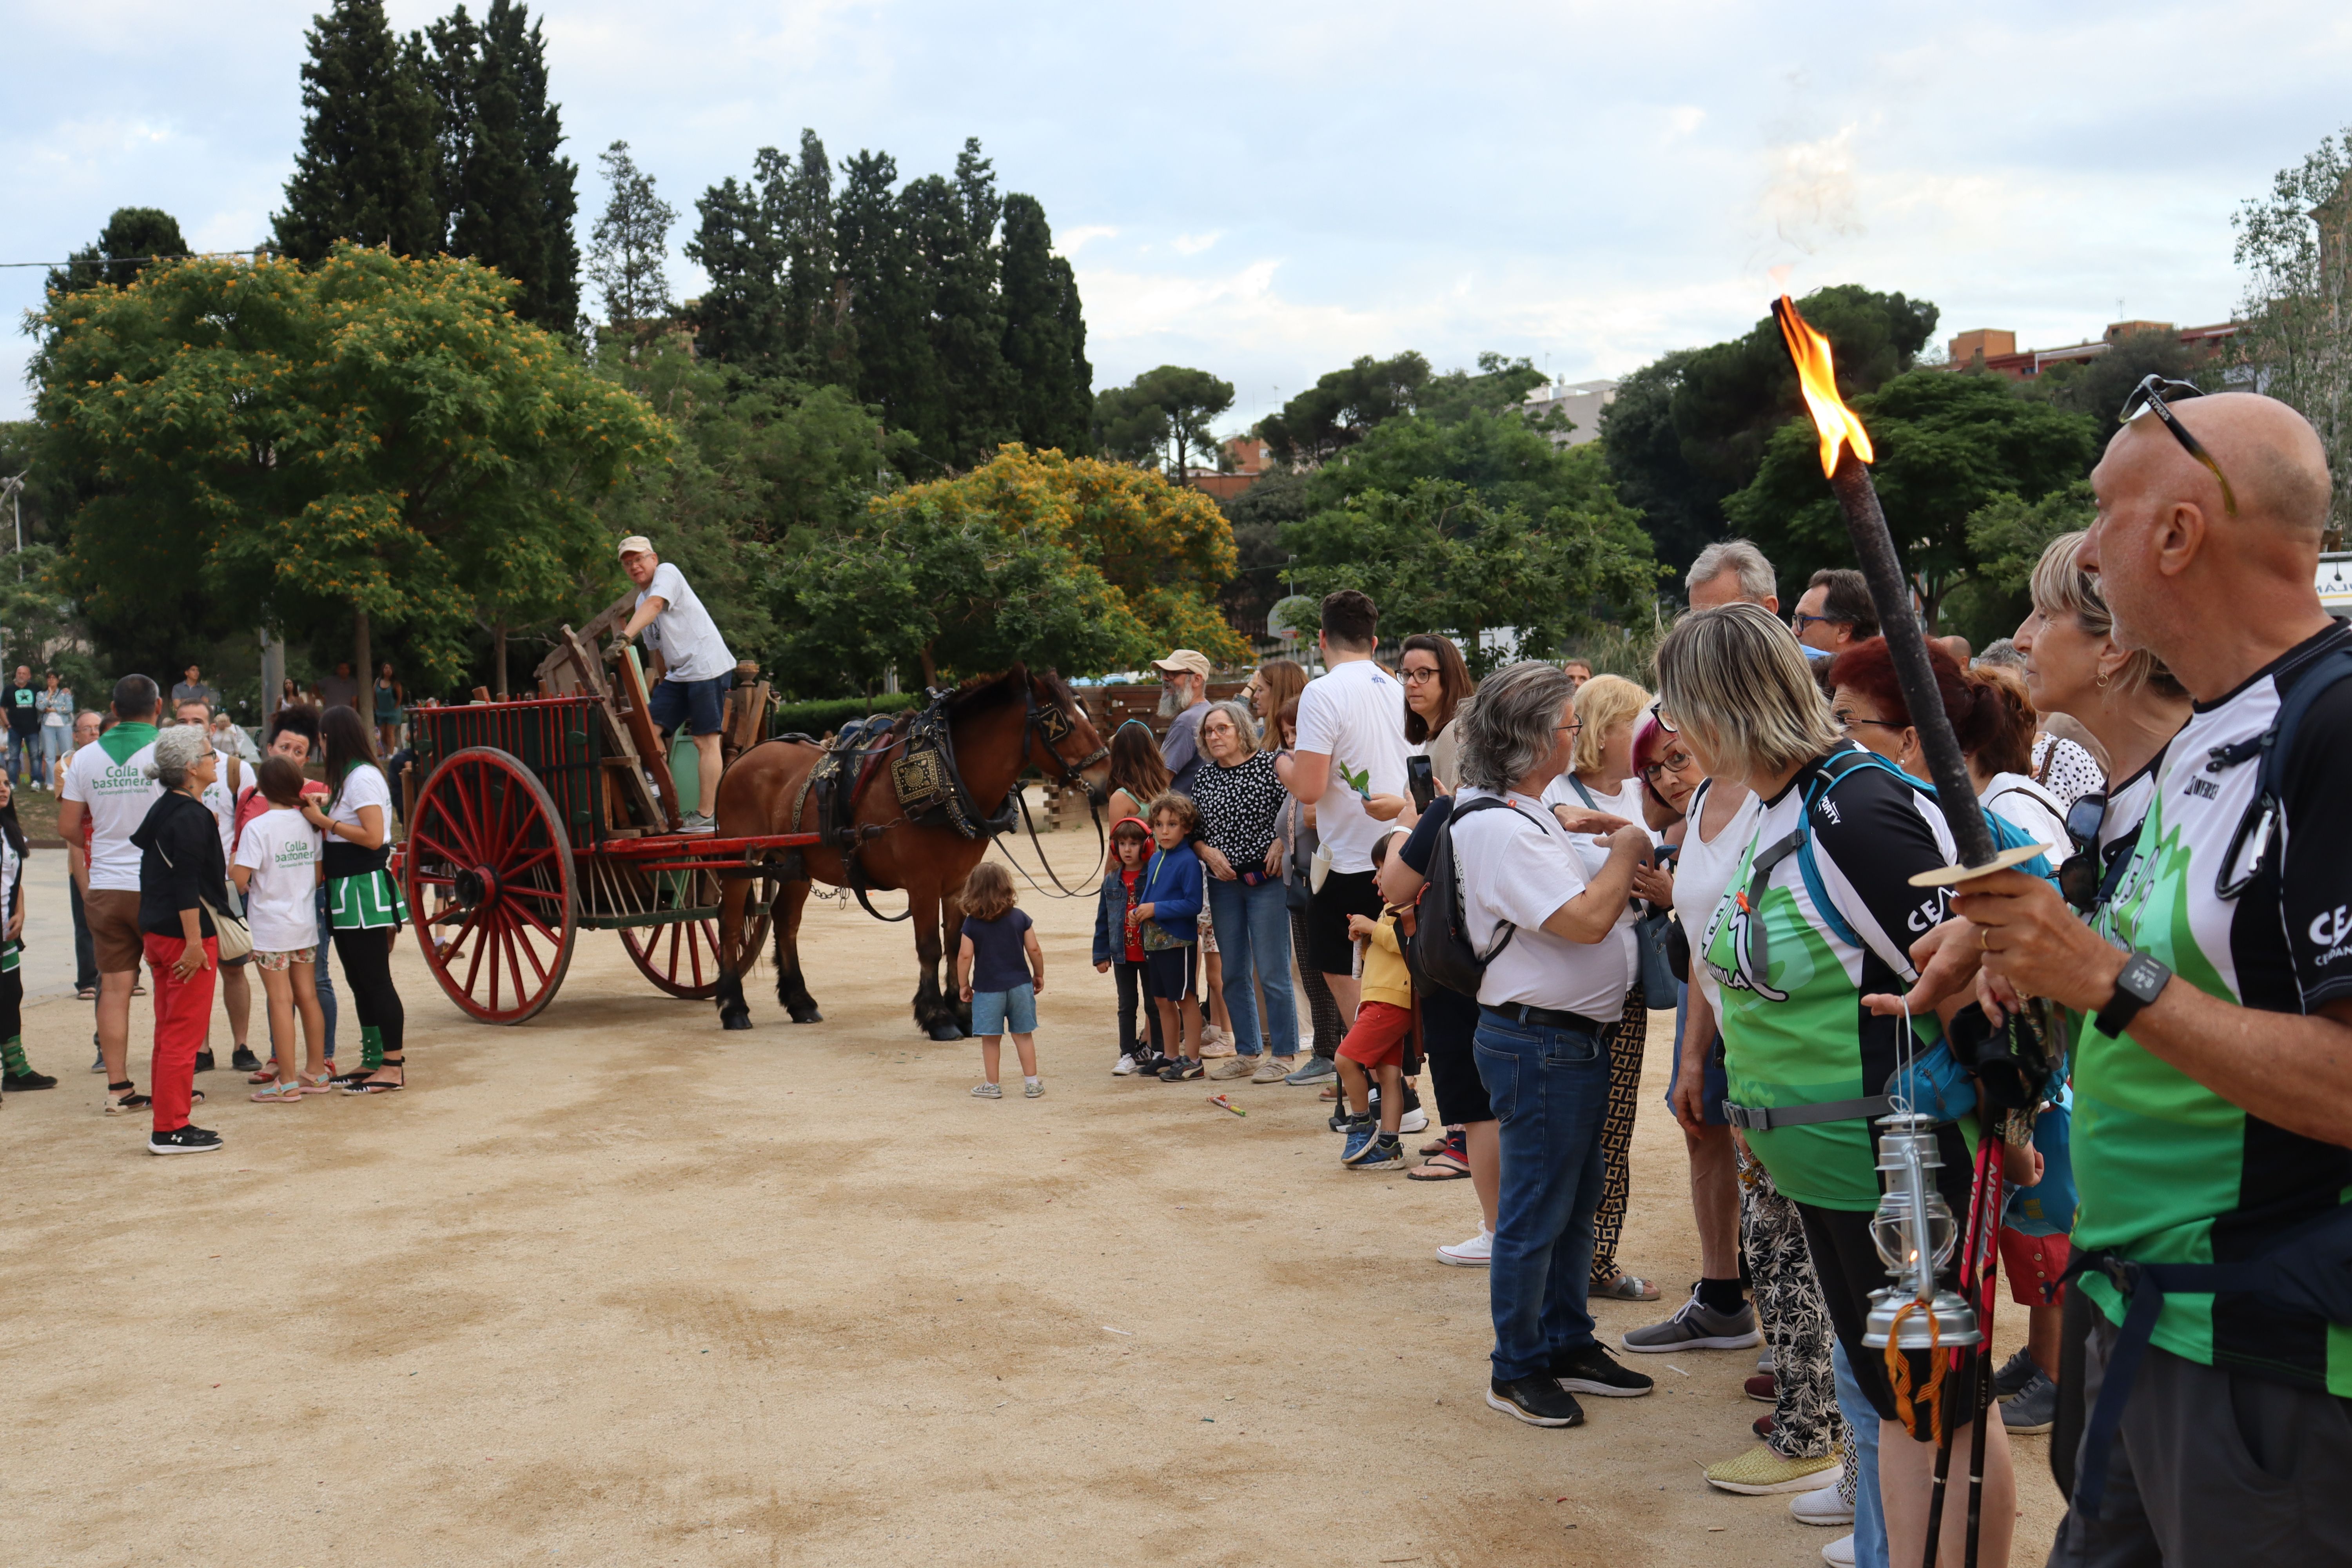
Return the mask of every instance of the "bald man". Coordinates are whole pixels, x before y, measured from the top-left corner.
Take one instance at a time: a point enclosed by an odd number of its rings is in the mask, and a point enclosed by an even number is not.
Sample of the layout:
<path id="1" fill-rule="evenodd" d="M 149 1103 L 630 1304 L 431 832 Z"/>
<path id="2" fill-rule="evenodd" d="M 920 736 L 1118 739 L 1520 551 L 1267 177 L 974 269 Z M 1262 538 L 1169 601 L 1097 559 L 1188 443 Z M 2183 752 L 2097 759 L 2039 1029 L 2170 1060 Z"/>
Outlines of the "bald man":
<path id="1" fill-rule="evenodd" d="M 2187 437 L 2145 410 L 2115 436 L 2092 477 L 2098 514 L 2077 559 L 2099 575 L 2121 642 L 2153 652 L 2185 684 L 2198 707 L 2159 765 L 2154 800 L 2119 887 L 2085 923 L 2045 881 L 2009 872 L 1969 885 L 1956 907 L 1973 925 L 1989 980 L 2058 1002 L 2084 1019 L 2073 1056 L 2073 1162 L 2081 1198 L 2075 1250 L 2142 1264 L 2236 1264 L 2264 1256 L 2282 1231 L 2315 1223 L 2340 1235 L 2317 1249 L 2340 1272 L 2352 1262 L 2352 633 L 2323 614 L 2313 583 L 2331 491 L 2322 445 L 2300 415 L 2263 396 L 2188 397 L 2167 409 Z M 2081 1277 L 2090 1318 L 2078 1392 L 2095 1410 L 2077 1455 L 2077 1491 L 2049 1562 L 2056 1565 L 2352 1562 L 2352 1325 L 2212 1279 L 2171 1280 L 2102 1458 L 2097 1405 L 2111 1365 L 2129 1368 L 2125 1308 L 2156 1288 L 2143 1278 L 2128 1298 L 2097 1268 Z M 2275 830 L 2238 839 L 2255 807 L 2263 743 L 2286 699 L 2306 680 L 2322 683 L 2286 753 Z M 2100 1510 L 2083 1489 L 2095 1478 L 2105 1486 Z"/>

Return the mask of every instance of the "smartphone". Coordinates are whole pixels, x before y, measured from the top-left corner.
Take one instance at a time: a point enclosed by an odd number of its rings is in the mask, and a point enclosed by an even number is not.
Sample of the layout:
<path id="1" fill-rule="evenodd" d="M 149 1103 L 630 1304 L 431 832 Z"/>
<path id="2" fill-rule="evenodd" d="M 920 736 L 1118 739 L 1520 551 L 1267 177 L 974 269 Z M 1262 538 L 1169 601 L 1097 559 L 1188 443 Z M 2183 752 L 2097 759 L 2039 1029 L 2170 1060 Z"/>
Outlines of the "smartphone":
<path id="1" fill-rule="evenodd" d="M 1427 812 L 1434 795 L 1433 769 L 1430 758 L 1425 755 L 1410 755 L 1406 758 L 1409 789 L 1417 812 Z"/>

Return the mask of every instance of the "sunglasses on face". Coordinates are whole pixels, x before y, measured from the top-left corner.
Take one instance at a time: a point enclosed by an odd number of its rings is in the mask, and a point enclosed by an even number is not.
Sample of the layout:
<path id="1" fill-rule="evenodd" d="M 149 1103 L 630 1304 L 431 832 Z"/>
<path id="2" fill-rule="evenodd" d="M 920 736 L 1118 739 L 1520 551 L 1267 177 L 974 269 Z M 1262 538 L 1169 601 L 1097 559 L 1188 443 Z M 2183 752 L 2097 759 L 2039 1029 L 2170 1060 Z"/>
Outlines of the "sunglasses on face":
<path id="1" fill-rule="evenodd" d="M 2222 491 L 2227 512 L 2234 517 L 2238 510 L 2231 486 L 2214 458 L 2168 407 L 2168 403 L 2203 395 L 2202 390 L 2192 384 L 2151 374 L 2144 378 L 2126 399 L 2118 421 L 2126 426 L 2152 412 L 2193 459 L 2208 468 L 2215 477 Z"/>

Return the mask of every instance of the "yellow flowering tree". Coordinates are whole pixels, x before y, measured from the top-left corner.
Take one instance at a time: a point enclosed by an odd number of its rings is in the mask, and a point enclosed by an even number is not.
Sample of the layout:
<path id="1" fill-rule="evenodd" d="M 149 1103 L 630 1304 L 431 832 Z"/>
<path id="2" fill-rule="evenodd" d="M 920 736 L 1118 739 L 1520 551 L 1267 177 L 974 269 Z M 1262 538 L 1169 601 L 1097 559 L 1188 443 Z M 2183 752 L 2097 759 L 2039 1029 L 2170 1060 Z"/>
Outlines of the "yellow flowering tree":
<path id="1" fill-rule="evenodd" d="M 144 596 L 181 594 L 192 581 L 249 623 L 320 635 L 349 628 L 356 668 L 371 668 L 373 630 L 394 626 L 442 684 L 462 677 L 467 628 L 555 617 L 608 591 L 612 571 L 593 502 L 637 465 L 667 460 L 669 429 L 639 398 L 592 374 L 567 345 L 510 312 L 513 282 L 471 261 L 411 258 L 344 244 L 313 269 L 285 260 L 194 259 L 151 268 L 132 285 L 52 296 L 36 363 L 37 409 L 58 458 L 78 475 L 82 494 L 56 582 L 108 620 L 137 616 Z"/>

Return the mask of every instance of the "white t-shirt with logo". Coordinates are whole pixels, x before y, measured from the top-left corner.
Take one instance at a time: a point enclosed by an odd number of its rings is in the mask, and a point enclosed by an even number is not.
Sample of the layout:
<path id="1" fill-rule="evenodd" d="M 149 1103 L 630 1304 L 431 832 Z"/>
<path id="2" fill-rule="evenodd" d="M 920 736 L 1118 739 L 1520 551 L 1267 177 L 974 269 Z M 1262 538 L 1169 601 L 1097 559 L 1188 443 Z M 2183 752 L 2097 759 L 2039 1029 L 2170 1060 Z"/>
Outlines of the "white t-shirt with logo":
<path id="1" fill-rule="evenodd" d="M 383 808 L 385 813 L 383 826 L 388 834 L 390 828 L 392 798 L 388 782 L 381 769 L 372 764 L 361 763 L 346 773 L 340 797 L 328 815 L 331 822 L 361 826 L 359 810 L 371 805 Z"/>
<path id="2" fill-rule="evenodd" d="M 736 664 L 713 621 L 677 566 L 665 563 L 658 565 L 648 586 L 638 594 L 635 603 L 641 606 L 649 596 L 664 599 L 666 609 L 641 633 L 646 647 L 662 654 L 666 678 L 686 682 L 718 679 L 732 672 Z"/>
<path id="3" fill-rule="evenodd" d="M 250 820 L 241 836 L 235 863 L 252 869 L 245 907 L 255 949 L 265 952 L 291 952 L 315 946 L 318 941 L 315 892 L 323 850 L 323 836 L 296 810 L 277 806 Z"/>
<path id="4" fill-rule="evenodd" d="M 108 753 L 101 741 L 86 745 L 75 753 L 67 770 L 59 799 L 83 804 L 90 817 L 89 886 L 98 890 L 139 891 L 141 854 L 130 837 L 142 824 L 154 801 L 164 793 L 163 786 L 142 771 L 154 760 L 152 740 L 118 764 Z"/>
<path id="5" fill-rule="evenodd" d="M 1450 822 L 1467 937 L 1479 953 L 1490 951 L 1504 921 L 1517 928 L 1509 942 L 1486 964 L 1476 999 L 1484 1005 L 1526 1005 L 1573 1013 L 1601 1024 L 1620 1019 L 1631 979 L 1623 950 L 1613 938 L 1588 945 L 1542 931 L 1541 924 L 1589 885 L 1586 864 L 1569 834 L 1539 802 L 1513 791 L 1504 795 L 1511 807 L 1464 815 L 1461 807 L 1490 792 L 1465 787 Z"/>
<path id="6" fill-rule="evenodd" d="M 1369 795 L 1402 795 L 1406 788 L 1403 689 L 1369 658 L 1343 663 L 1307 684 L 1299 699 L 1297 752 L 1322 753 L 1330 759 L 1329 783 L 1317 805 L 1317 834 L 1335 872 L 1360 873 L 1372 870 L 1371 847 L 1391 826 L 1375 821 L 1364 809 L 1364 798 L 1342 778 L 1342 773 L 1366 775 Z"/>

